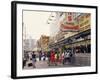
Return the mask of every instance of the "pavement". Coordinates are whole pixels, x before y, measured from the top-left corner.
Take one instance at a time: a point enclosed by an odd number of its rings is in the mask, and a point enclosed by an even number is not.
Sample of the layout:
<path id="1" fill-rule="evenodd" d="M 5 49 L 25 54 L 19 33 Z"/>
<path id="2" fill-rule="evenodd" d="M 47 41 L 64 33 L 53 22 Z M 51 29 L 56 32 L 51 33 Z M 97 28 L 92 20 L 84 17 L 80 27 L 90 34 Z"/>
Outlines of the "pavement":
<path id="1" fill-rule="evenodd" d="M 75 59 L 73 61 L 75 62 L 71 63 L 69 63 L 67 62 L 64 66 L 62 63 L 58 63 L 58 65 L 57 66 L 53 65 L 49 66 L 48 64 L 48 60 L 47 57 L 45 61 L 43 61 L 43 58 L 40 62 L 38 58 L 37 57 L 37 61 L 35 63 L 36 68 L 39 68 L 37 69 L 42 68 L 54 68 L 67 67 L 77 67 L 90 66 L 91 64 L 90 65 L 91 61 L 91 57 L 90 56 L 92 55 L 88 54 L 79 54 L 79 53 L 74 56 L 76 57 L 72 59 Z M 25 65 L 24 69 L 36 69 L 32 67 L 33 66 L 28 67 L 28 64 L 33 62 L 30 60 L 28 62 L 27 60 L 26 67 Z"/>

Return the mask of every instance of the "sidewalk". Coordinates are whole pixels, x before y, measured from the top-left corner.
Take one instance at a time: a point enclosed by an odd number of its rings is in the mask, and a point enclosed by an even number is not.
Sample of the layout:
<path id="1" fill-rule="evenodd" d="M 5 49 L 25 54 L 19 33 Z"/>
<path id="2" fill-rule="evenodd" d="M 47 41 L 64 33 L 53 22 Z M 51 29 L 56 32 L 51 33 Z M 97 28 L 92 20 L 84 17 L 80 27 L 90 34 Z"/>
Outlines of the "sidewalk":
<path id="1" fill-rule="evenodd" d="M 71 63 L 66 62 L 66 63 L 64 66 L 63 64 L 58 62 L 57 65 L 58 66 L 53 65 L 49 66 L 48 64 L 48 60 L 47 57 L 45 61 L 43 61 L 43 58 L 40 62 L 38 58 L 37 59 L 36 64 L 35 62 L 36 68 L 53 68 L 66 67 L 77 67 L 90 66 L 91 64 L 91 54 L 85 54 L 87 53 L 83 54 L 78 53 L 74 55 L 76 56 L 73 58 L 73 61 L 75 62 Z M 25 65 L 24 69 L 33 69 L 33 67 L 32 66 L 28 67 L 28 64 L 33 62 L 30 60 L 26 63 L 26 67 Z"/>

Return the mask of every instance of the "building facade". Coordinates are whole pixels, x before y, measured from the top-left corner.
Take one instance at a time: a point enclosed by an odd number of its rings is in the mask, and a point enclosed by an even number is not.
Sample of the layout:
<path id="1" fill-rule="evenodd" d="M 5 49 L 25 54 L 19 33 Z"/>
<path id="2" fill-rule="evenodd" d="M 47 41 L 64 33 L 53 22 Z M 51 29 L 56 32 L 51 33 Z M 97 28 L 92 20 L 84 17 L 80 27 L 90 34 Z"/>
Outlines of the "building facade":
<path id="1" fill-rule="evenodd" d="M 78 52 L 85 53 L 90 53 L 91 41 L 91 15 L 88 13 L 77 13 L 69 12 L 67 13 L 67 12 L 62 14 L 65 16 L 60 16 L 59 18 L 58 23 L 60 23 L 58 27 L 59 29 L 56 33 L 52 38 L 53 39 L 49 41 L 53 41 L 49 44 L 49 47 L 53 49 L 54 48 L 63 48 L 63 47 L 67 49 L 74 48 L 76 51 L 76 53 L 80 53 Z M 65 28 L 66 26 L 65 30 L 63 27 L 63 30 L 61 30 L 62 26 L 63 23 Z M 73 28 L 77 26 L 78 26 L 78 28 Z"/>
<path id="2" fill-rule="evenodd" d="M 49 40 L 49 36 L 43 35 L 42 34 L 40 38 L 37 42 L 37 47 L 39 51 L 47 51 L 48 49 Z"/>
<path id="3" fill-rule="evenodd" d="M 34 51 L 32 50 L 36 47 L 35 40 L 34 39 L 24 39 L 23 42 L 23 47 L 24 51 Z"/>

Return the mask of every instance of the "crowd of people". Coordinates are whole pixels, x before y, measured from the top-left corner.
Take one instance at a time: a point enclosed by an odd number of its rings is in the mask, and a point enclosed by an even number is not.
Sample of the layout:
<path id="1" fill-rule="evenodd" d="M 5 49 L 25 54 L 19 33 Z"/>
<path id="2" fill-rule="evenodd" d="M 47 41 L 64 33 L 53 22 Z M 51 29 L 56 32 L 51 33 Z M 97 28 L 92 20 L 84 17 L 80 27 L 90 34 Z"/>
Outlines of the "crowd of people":
<path id="1" fill-rule="evenodd" d="M 50 66 L 58 66 L 56 65 L 61 64 L 65 65 L 67 63 L 74 63 L 72 62 L 76 60 L 73 60 L 75 56 L 74 55 L 73 51 L 71 50 L 65 50 L 61 51 L 57 50 L 52 50 L 48 51 L 44 51 L 46 52 L 40 51 L 39 50 L 36 54 L 34 51 L 28 52 L 24 52 L 23 63 L 23 69 L 26 65 L 26 62 L 30 60 L 33 62 L 29 65 L 33 66 L 34 69 L 36 67 L 35 64 L 37 60 L 36 58 L 38 58 L 40 62 L 41 61 L 47 61 L 49 67 Z"/>
<path id="2" fill-rule="evenodd" d="M 57 51 L 53 51 L 53 50 L 47 53 L 49 54 L 47 54 L 48 60 L 48 64 L 49 66 L 52 65 L 58 66 L 56 65 L 61 64 L 65 65 L 67 63 L 72 63 L 73 61 L 73 57 L 75 60 L 74 56 L 75 57 L 74 53 L 70 50 L 64 50 L 63 52 Z"/>

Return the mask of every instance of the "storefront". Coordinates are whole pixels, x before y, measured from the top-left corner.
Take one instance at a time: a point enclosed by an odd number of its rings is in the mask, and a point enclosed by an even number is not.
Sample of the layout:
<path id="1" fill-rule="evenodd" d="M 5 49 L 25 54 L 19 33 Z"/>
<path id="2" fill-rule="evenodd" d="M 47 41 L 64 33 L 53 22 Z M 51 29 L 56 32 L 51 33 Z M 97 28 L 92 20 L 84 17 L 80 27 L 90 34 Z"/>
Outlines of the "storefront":
<path id="1" fill-rule="evenodd" d="M 49 44 L 49 48 L 53 49 L 60 48 L 63 50 L 64 49 L 74 49 L 76 53 L 91 53 L 91 49 L 90 51 L 91 47 L 91 40 L 90 35 L 91 31 L 90 33 L 91 30 L 89 30 L 91 29 L 87 30 L 83 32 L 81 32 L 75 35 L 69 37 L 63 40 L 50 45 Z"/>

